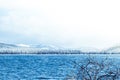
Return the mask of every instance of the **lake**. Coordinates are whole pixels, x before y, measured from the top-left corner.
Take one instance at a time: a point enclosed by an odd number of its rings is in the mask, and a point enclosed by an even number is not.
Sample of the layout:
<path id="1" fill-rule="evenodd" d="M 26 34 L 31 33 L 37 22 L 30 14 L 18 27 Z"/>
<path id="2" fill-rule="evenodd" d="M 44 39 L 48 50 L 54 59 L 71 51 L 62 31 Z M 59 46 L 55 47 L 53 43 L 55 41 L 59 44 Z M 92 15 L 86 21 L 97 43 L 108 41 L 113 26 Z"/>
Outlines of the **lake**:
<path id="1" fill-rule="evenodd" d="M 43 54 L 39 55 L 35 54 L 36 55 L 28 54 L 1 54 L 0 57 L 0 80 L 62 80 L 74 69 L 73 66 L 74 66 L 73 61 L 84 61 L 87 57 L 91 56 L 99 59 L 107 57 L 112 60 L 114 60 L 119 66 L 120 60 L 120 54 L 109 54 L 111 55 L 99 54 L 90 55 L 84 54 L 78 54 L 74 55 L 70 54 L 69 55 L 65 54 L 57 55 L 53 54 L 53 55 L 48 54 L 44 55 Z"/>

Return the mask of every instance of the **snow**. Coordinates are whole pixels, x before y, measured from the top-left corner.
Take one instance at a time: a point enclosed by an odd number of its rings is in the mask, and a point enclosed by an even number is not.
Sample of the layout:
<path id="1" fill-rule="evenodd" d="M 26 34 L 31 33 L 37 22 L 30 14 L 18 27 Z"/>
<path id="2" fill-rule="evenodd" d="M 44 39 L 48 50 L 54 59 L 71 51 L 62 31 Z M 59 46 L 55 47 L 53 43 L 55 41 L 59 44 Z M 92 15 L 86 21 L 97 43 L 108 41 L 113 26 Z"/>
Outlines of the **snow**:
<path id="1" fill-rule="evenodd" d="M 17 44 L 18 47 L 25 47 L 29 48 L 30 46 L 31 45 L 21 44 Z"/>
<path id="2" fill-rule="evenodd" d="M 120 53 L 120 46 L 113 46 L 115 47 L 111 47 L 105 50 L 105 52 L 112 53 Z"/>
<path id="3" fill-rule="evenodd" d="M 114 46 L 107 49 L 104 49 L 102 50 L 90 47 L 82 47 L 74 49 L 63 48 L 52 45 L 47 45 L 41 44 L 35 45 L 21 44 L 14 44 L 0 43 L 0 52 L 4 52 L 8 51 L 9 52 L 22 52 L 31 53 L 36 52 L 43 51 L 47 50 L 45 51 L 52 51 L 50 50 L 55 51 L 67 51 L 74 50 L 78 50 L 82 52 L 95 52 L 99 53 L 99 52 L 114 53 L 120 53 L 120 46 Z"/>

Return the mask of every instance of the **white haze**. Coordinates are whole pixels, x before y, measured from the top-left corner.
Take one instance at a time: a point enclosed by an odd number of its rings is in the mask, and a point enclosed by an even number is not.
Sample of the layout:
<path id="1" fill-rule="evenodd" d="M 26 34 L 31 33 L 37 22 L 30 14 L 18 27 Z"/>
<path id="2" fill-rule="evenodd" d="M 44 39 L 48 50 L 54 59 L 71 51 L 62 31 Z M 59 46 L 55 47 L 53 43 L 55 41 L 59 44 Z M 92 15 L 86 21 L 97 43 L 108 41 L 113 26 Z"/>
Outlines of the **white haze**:
<path id="1" fill-rule="evenodd" d="M 3 42 L 21 43 L 20 44 L 29 42 L 30 43 L 37 44 L 41 43 L 45 44 L 49 44 L 68 48 L 92 47 L 94 47 L 100 49 L 109 47 L 120 43 L 120 1 L 118 0 L 0 0 L 0 34 L 0 40 Z M 4 33 L 4 35 L 1 34 Z"/>

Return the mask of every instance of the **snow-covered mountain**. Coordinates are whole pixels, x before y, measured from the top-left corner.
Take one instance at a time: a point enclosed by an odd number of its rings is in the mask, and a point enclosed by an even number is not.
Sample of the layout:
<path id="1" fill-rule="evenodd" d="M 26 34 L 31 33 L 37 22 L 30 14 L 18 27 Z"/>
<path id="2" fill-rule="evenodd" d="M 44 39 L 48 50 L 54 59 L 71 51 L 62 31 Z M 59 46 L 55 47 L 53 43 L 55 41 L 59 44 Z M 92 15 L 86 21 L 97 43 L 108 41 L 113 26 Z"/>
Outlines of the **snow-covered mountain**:
<path id="1" fill-rule="evenodd" d="M 104 52 L 111 53 L 120 53 L 120 46 L 114 46 L 109 48 L 105 50 L 104 51 Z"/>
<path id="2" fill-rule="evenodd" d="M 80 51 L 85 52 L 100 52 L 100 50 L 96 48 L 90 47 L 83 47 L 79 48 Z"/>
<path id="3" fill-rule="evenodd" d="M 8 51 L 9 52 L 10 51 L 15 52 L 13 51 L 18 52 L 29 52 L 27 53 L 32 52 L 47 51 L 67 51 L 76 50 L 82 52 L 98 52 L 113 53 L 120 53 L 120 46 L 117 46 L 111 47 L 107 49 L 101 51 L 101 50 L 95 48 L 87 47 L 81 47 L 76 49 L 70 48 L 72 49 L 65 48 L 57 47 L 53 45 L 46 45 L 42 44 L 34 45 L 20 44 L 14 44 L 0 43 L 0 52 Z"/>
<path id="4" fill-rule="evenodd" d="M 12 44 L 0 43 L 0 52 L 21 52 L 25 53 L 23 52 L 27 53 L 31 53 L 43 51 L 47 51 L 54 50 L 55 51 L 59 49 L 58 47 L 51 45 L 45 45 L 41 44 L 37 45 L 33 45 L 21 44 Z"/>
<path id="5" fill-rule="evenodd" d="M 16 44 L 17 48 L 18 47 L 28 48 L 32 46 L 25 44 L 24 44 Z"/>
<path id="6" fill-rule="evenodd" d="M 13 48 L 18 47 L 16 45 L 12 44 L 0 43 L 0 48 Z"/>
<path id="7" fill-rule="evenodd" d="M 34 48 L 39 48 L 45 50 L 56 50 L 61 49 L 53 45 L 48 45 L 38 44 L 40 45 L 35 45 Z"/>
<path id="8" fill-rule="evenodd" d="M 46 49 L 58 49 L 58 47 L 51 45 L 42 45 L 44 44 L 34 45 L 22 44 L 12 44 L 0 43 L 0 48 L 33 48 Z"/>
<path id="9" fill-rule="evenodd" d="M 93 47 L 85 47 L 87 46 L 83 47 L 85 46 L 81 47 L 83 46 L 76 48 L 68 48 L 68 50 L 79 50 L 79 51 L 87 53 L 92 52 L 101 52 L 101 50 Z"/>
<path id="10" fill-rule="evenodd" d="M 72 48 L 68 48 L 70 49 L 66 48 L 57 47 L 53 45 L 51 45 L 39 44 L 35 45 L 21 44 L 12 44 L 0 43 L 0 51 L 7 51 L 5 50 L 10 51 L 18 51 L 27 52 L 31 52 L 35 51 L 35 52 L 43 50 L 41 51 L 45 50 L 43 51 L 52 51 L 50 50 L 55 51 L 68 51 L 75 50 L 83 52 L 97 52 L 101 51 L 95 48 L 87 47 L 82 47 L 74 49 Z"/>

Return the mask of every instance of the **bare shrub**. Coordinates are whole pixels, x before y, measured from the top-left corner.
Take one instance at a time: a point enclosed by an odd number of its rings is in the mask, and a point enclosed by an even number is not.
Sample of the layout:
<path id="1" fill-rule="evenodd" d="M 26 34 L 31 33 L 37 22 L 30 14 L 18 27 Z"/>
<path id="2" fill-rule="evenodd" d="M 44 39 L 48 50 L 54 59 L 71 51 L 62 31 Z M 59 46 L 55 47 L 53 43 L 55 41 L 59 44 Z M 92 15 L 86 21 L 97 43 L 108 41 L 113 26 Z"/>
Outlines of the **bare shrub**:
<path id="1" fill-rule="evenodd" d="M 114 61 L 109 60 L 111 59 L 106 58 L 102 59 L 104 58 L 100 59 L 102 58 L 99 59 L 91 57 L 89 57 L 84 60 L 80 62 L 76 61 L 74 61 L 74 65 L 75 63 L 74 68 L 75 70 L 70 73 L 65 79 L 66 80 L 120 80 L 120 69 L 119 64 L 115 64 Z"/>

